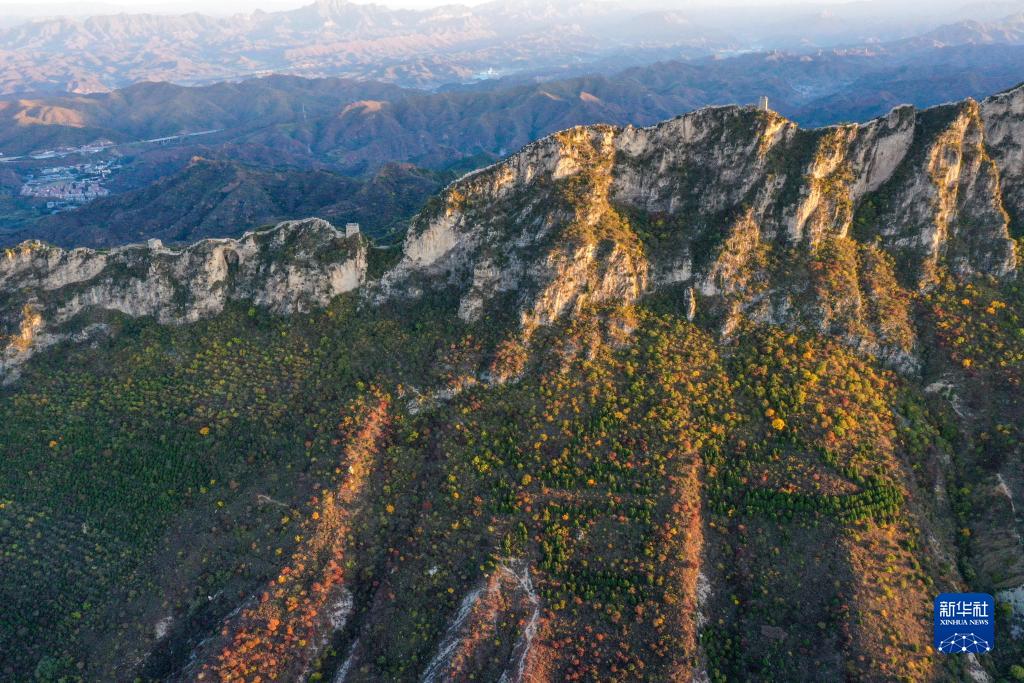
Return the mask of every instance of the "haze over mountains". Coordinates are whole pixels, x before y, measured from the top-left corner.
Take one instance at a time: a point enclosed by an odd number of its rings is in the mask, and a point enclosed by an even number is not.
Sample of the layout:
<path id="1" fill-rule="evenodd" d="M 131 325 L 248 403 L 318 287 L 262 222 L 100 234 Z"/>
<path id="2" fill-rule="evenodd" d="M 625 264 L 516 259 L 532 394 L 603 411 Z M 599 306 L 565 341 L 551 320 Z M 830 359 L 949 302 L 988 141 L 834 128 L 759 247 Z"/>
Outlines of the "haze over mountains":
<path id="1" fill-rule="evenodd" d="M 454 4 L 427 10 L 399 10 L 338 0 L 319 0 L 301 9 L 213 17 L 195 13 L 177 16 L 130 14 L 28 21 L 0 30 L 0 93 L 107 91 L 144 80 L 164 80 L 188 85 L 275 72 L 295 75 L 360 77 L 420 88 L 467 82 L 492 75 L 547 76 L 675 58 L 727 54 L 753 49 L 808 48 L 888 42 L 935 30 L 928 39 L 937 44 L 959 44 L 969 40 L 1018 43 L 1016 31 L 989 23 L 1013 12 L 1014 4 L 962 5 L 958 3 L 929 3 L 926 16 L 882 2 L 829 5 L 801 5 L 754 8 L 699 5 L 670 10 L 655 3 L 633 7 L 624 3 L 535 0 L 499 0 L 471 7 Z"/>
<path id="2" fill-rule="evenodd" d="M 421 11 L 401 11 L 338 0 L 320 0 L 306 7 L 286 12 L 260 12 L 223 18 L 193 14 L 181 16 L 121 15 L 35 22 L 12 27 L 0 34 L 0 91 L 25 92 L 41 90 L 100 91 L 142 80 L 164 80 L 193 83 L 273 72 L 308 76 L 339 75 L 381 79 L 416 86 L 468 81 L 492 68 L 504 72 L 554 68 L 567 64 L 590 61 L 631 44 L 611 39 L 612 27 L 638 13 L 609 5 L 586 3 L 535 3 L 499 2 L 472 8 L 456 5 Z M 692 42 L 702 52 L 708 39 L 691 31 L 687 35 L 674 35 L 667 44 L 682 47 Z"/>

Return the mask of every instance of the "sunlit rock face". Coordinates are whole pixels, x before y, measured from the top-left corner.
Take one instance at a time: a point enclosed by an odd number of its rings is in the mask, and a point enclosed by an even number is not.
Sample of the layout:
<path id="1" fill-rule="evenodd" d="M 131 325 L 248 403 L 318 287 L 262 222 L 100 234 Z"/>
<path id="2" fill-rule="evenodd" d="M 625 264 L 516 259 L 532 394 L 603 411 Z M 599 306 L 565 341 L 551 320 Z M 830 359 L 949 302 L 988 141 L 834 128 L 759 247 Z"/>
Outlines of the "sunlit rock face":
<path id="1" fill-rule="evenodd" d="M 19 331 L 6 343 L 0 365 L 5 372 L 12 370 L 35 351 L 71 336 L 68 325 L 91 313 L 114 312 L 133 317 L 152 316 L 162 323 L 177 325 L 220 313 L 229 301 L 248 301 L 280 313 L 300 311 L 327 304 L 335 296 L 358 288 L 366 276 L 366 244 L 360 237 L 346 238 L 327 222 L 316 219 L 280 224 L 272 230 L 248 233 L 240 239 L 205 240 L 182 249 L 169 249 L 156 240 L 103 252 L 86 249 L 65 250 L 38 243 L 25 243 L 6 252 L 0 264 L 0 287 L 7 297 L 20 300 L 20 307 L 0 310 L 0 318 L 6 326 Z M 94 323 L 75 333 L 78 337 L 87 331 L 101 332 L 103 325 Z"/>
<path id="2" fill-rule="evenodd" d="M 918 364 L 908 306 L 910 292 L 930 286 L 938 274 L 1012 276 L 1016 267 L 1015 243 L 1010 234 L 1012 216 L 1024 212 L 1021 89 L 979 102 L 967 101 L 918 112 L 907 105 L 865 124 L 806 130 L 772 112 L 740 107 L 709 107 L 648 128 L 579 127 L 543 139 L 505 161 L 469 175 L 447 188 L 410 226 L 402 263 L 384 278 L 386 295 L 418 296 L 432 287 L 457 288 L 461 293 L 460 316 L 470 321 L 485 314 L 491 301 L 507 307 L 511 292 L 526 331 L 601 301 L 627 302 L 666 286 L 682 286 L 688 293 L 691 309 L 704 311 L 728 335 L 741 317 L 785 325 L 804 325 L 839 337 L 908 371 Z"/>

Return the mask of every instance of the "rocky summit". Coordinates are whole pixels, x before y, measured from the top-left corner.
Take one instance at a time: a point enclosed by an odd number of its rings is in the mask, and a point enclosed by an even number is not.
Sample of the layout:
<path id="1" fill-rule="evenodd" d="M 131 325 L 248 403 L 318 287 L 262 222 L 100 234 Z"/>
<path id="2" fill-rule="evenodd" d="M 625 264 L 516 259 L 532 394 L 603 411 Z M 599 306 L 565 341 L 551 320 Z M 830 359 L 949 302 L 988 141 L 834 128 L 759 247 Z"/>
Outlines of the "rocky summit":
<path id="1" fill-rule="evenodd" d="M 16 578 L 1 587 L 0 670 L 12 679 L 116 680 L 551 681 L 574 680 L 997 680 L 1023 661 L 1024 552 L 1016 506 L 1024 492 L 1024 296 L 1020 276 L 1024 222 L 1024 86 L 994 96 L 918 110 L 906 105 L 867 123 L 805 129 L 765 108 L 712 106 L 647 128 L 594 125 L 562 130 L 449 185 L 409 222 L 403 244 L 388 248 L 314 218 L 171 249 L 157 241 L 100 251 L 24 242 L 0 258 L 0 379 L 0 571 Z M 931 603 L 938 593 L 971 590 L 997 595 L 999 648 L 974 657 L 938 657 L 931 645 Z"/>

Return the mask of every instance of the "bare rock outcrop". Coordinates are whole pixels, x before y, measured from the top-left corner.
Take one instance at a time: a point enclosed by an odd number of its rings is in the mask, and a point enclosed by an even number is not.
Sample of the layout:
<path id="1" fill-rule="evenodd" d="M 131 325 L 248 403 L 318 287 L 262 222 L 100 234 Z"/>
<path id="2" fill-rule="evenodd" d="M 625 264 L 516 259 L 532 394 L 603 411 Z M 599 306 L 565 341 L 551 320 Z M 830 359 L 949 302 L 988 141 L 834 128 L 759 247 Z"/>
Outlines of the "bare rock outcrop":
<path id="1" fill-rule="evenodd" d="M 207 239 L 182 249 L 169 249 L 156 240 L 106 251 L 83 249 L 66 250 L 35 242 L 24 243 L 0 256 L 0 288 L 6 300 L 18 303 L 0 308 L 0 323 L 16 332 L 4 343 L 0 363 L 0 376 L 9 374 L 35 351 L 75 335 L 86 338 L 102 328 L 103 314 L 118 313 L 131 317 L 151 316 L 166 324 L 188 323 L 220 313 L 229 301 L 247 301 L 283 314 L 325 305 L 337 295 L 357 289 L 365 280 L 367 243 L 360 237 L 347 238 L 324 220 L 314 219 L 283 223 L 270 230 L 249 232 L 239 239 Z"/>

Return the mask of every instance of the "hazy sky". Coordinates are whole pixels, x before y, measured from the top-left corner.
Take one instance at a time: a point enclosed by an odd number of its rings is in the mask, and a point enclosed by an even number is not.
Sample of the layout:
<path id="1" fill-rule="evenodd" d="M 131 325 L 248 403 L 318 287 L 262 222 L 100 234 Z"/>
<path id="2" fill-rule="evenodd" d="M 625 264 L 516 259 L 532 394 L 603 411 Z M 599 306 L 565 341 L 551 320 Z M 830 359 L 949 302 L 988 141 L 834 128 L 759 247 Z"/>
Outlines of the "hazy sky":
<path id="1" fill-rule="evenodd" d="M 138 12 L 182 13 L 196 11 L 209 14 L 228 14 L 263 9 L 268 11 L 293 8 L 311 4 L 314 0 L 217 0 L 213 2 L 201 0 L 81 0 L 77 2 L 66 0 L 35 0 L 31 3 L 24 0 L 0 0 L 0 15 L 15 16 L 37 16 L 43 14 L 81 15 L 114 13 L 127 11 Z M 353 0 L 360 3 L 372 2 L 394 7 L 423 8 L 453 3 L 466 4 L 478 4 L 485 0 Z M 648 0 L 645 4 L 685 6 L 714 4 L 714 0 Z M 798 4 L 812 0 L 731 0 L 729 4 L 769 5 L 774 4 Z M 816 0 L 822 4 L 828 4 L 828 0 Z"/>
<path id="2" fill-rule="evenodd" d="M 312 4 L 312 0 L 218 0 L 214 2 L 199 0 L 107 0 L 72 2 L 65 0 L 39 0 L 29 3 L 24 0 L 0 0 L 0 15 L 36 16 L 42 14 L 59 14 L 78 15 L 101 14 L 124 12 L 148 12 L 171 13 L 200 12 L 207 14 L 229 14 L 260 9 L 268 11 L 294 8 Z M 372 0 L 374 3 L 395 7 L 422 8 L 446 4 L 445 0 Z M 467 0 L 461 4 L 475 4 L 481 0 Z M 371 0 L 357 0 L 365 4 Z"/>
<path id="3" fill-rule="evenodd" d="M 0 18 L 18 16 L 65 15 L 79 16 L 125 12 L 147 12 L 170 13 L 199 12 L 207 14 L 229 14 L 260 9 L 269 11 L 294 8 L 312 4 L 312 0 L 203 0 L 0 0 Z M 620 0 L 624 4 L 684 7 L 730 4 L 766 6 L 784 4 L 838 4 L 849 0 L 641 0 L 630 3 Z M 373 2 L 393 7 L 422 8 L 454 3 L 465 4 L 478 4 L 484 0 L 353 0 L 360 3 Z M 890 8 L 899 6 L 916 5 L 923 9 L 929 6 L 928 0 L 893 0 L 879 3 Z M 959 0 L 955 4 L 967 6 L 993 0 Z M 952 0 L 935 0 L 936 4 L 953 5 Z M 1008 0 L 994 0 L 1001 5 Z"/>

